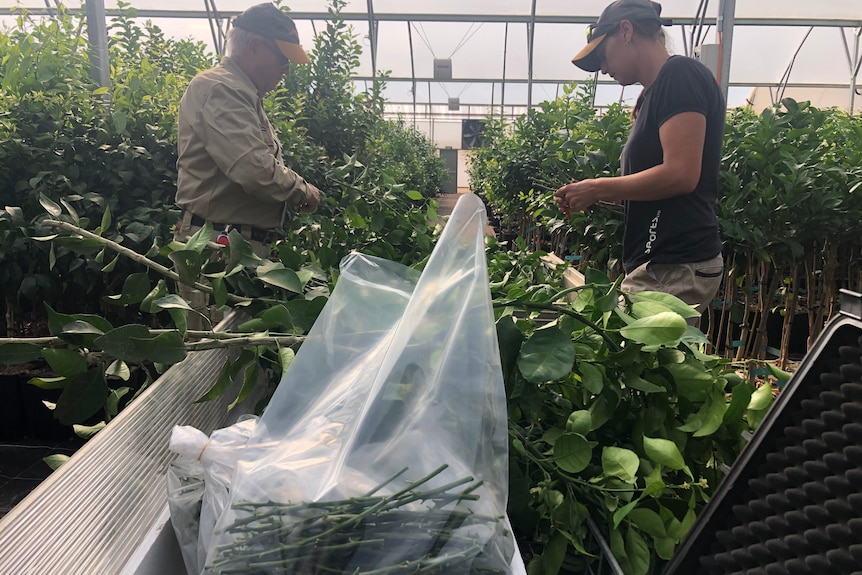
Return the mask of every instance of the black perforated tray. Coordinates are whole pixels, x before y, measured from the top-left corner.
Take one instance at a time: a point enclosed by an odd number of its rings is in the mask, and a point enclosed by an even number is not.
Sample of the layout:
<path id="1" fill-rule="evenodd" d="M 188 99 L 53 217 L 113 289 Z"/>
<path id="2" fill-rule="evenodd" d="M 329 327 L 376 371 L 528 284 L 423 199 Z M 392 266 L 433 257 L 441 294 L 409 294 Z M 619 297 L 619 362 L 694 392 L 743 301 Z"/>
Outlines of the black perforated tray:
<path id="1" fill-rule="evenodd" d="M 841 290 L 841 313 L 826 326 L 730 471 L 665 570 L 663 575 L 862 575 L 862 294 Z"/>

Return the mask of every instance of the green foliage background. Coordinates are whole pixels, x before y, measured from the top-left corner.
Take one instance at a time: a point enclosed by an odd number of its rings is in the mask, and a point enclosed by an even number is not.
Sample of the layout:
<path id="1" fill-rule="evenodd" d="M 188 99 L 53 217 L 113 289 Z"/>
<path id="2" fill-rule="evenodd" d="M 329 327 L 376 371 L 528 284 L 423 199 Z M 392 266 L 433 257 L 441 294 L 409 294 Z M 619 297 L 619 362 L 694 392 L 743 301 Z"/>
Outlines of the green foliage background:
<path id="1" fill-rule="evenodd" d="M 134 8 L 121 3 L 122 15 L 110 23 L 111 88 L 98 88 L 91 82 L 84 20 L 62 12 L 48 20 L 20 14 L 15 25 L 0 34 L 0 160 L 6 168 L 0 176 L 0 202 L 12 208 L 0 215 L 0 275 L 4 312 L 9 307 L 20 321 L 39 325 L 47 319 L 43 301 L 59 311 L 103 314 L 122 322 L 141 319 L 136 312 L 105 299 L 121 290 L 126 277 L 144 269 L 126 258 L 108 268 L 107 254 L 28 240 L 45 234 L 35 226 L 45 216 L 40 197 L 70 208 L 83 224 L 99 221 L 107 210 L 115 216 L 113 238 L 135 251 L 153 254 L 170 242 L 178 212 L 173 205 L 176 177 L 176 115 L 183 90 L 195 73 L 216 63 L 202 43 L 167 38 L 156 25 L 136 19 Z M 448 174 L 429 140 L 401 122 L 383 119 L 379 82 L 367 93 L 355 94 L 351 78 L 361 48 L 339 13 L 345 2 L 335 1 L 326 31 L 315 38 L 314 64 L 297 68 L 265 103 L 283 140 L 286 163 L 324 191 L 328 198 L 317 214 L 290 220 L 284 235 L 292 266 L 312 262 L 325 272 L 354 246 L 410 264 L 430 254 L 434 224 L 433 199 Z M 7 333 L 22 329 L 20 325 L 4 326 Z"/>
<path id="2" fill-rule="evenodd" d="M 859 240 L 862 231 L 862 117 L 834 109 L 818 109 L 805 102 L 787 99 L 757 115 L 748 109 L 732 110 L 727 119 L 717 210 L 727 270 L 720 323 L 712 332 L 713 343 L 734 358 L 766 358 L 766 323 L 771 313 L 783 320 L 782 350 L 768 352 L 785 360 L 793 315 L 808 313 L 808 334 L 812 342 L 835 309 L 839 288 L 859 289 L 862 284 L 862 245 Z M 581 266 L 606 270 L 613 278 L 621 273 L 622 216 L 619 207 L 599 205 L 587 212 L 562 215 L 552 202 L 552 190 L 572 180 L 619 175 L 619 155 L 629 131 L 628 112 L 613 105 L 598 118 L 591 105 L 591 85 L 567 89 L 564 95 L 507 124 L 494 118 L 486 123 L 483 148 L 475 150 L 469 170 L 472 188 L 486 199 L 500 219 L 501 229 L 525 238 L 533 247 L 553 252 Z"/>

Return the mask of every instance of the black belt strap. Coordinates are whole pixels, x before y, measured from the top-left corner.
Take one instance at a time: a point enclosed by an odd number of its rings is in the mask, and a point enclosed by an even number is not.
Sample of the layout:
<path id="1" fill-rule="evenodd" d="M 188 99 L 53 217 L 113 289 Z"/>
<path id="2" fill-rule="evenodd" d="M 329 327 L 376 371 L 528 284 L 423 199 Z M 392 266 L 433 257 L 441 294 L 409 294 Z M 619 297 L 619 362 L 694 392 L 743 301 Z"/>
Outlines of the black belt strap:
<path id="1" fill-rule="evenodd" d="M 257 241 L 263 243 L 270 243 L 277 239 L 277 233 L 273 230 L 268 230 L 247 225 L 237 224 L 232 224 L 212 223 L 213 227 L 215 231 L 222 230 L 229 226 L 241 233 L 245 230 L 249 231 L 250 237 L 253 241 Z M 204 225 L 205 219 L 192 213 L 190 220 L 191 225 L 200 227 Z"/>

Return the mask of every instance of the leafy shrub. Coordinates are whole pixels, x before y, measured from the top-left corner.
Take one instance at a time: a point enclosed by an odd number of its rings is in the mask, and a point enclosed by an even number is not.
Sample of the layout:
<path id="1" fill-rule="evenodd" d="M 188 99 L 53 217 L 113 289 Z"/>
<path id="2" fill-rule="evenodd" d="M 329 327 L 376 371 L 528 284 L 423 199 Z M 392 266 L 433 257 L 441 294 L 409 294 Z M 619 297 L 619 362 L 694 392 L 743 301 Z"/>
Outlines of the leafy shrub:
<path id="1" fill-rule="evenodd" d="M 788 99 L 758 115 L 747 109 L 731 110 L 726 125 L 717 214 L 723 238 L 728 275 L 712 333 L 714 345 L 735 358 L 764 358 L 767 350 L 786 361 L 794 315 L 807 312 L 809 341 L 813 341 L 834 309 L 840 287 L 856 289 L 862 279 L 858 238 L 862 230 L 860 139 L 862 119 L 836 110 L 824 110 Z M 470 169 L 471 186 L 491 203 L 499 219 L 535 246 L 579 262 L 578 266 L 606 270 L 612 278 L 622 272 L 619 263 L 622 235 L 622 214 L 600 206 L 564 219 L 553 204 L 551 191 L 571 180 L 618 175 L 620 153 L 629 129 L 624 109 L 614 105 L 599 119 L 589 108 L 589 89 L 568 88 L 563 96 L 508 124 L 490 119 L 486 129 L 487 147 L 475 151 Z M 778 315 L 783 323 L 780 340 L 768 344 L 766 329 L 770 315 Z"/>
<path id="2" fill-rule="evenodd" d="M 522 240 L 516 250 L 505 252 L 489 248 L 489 265 L 505 384 L 509 400 L 510 458 L 509 514 L 528 564 L 528 572 L 537 575 L 594 572 L 588 552 L 600 552 L 589 544 L 588 520 L 594 521 L 627 575 L 659 573 L 723 477 L 722 467 L 733 463 L 744 444 L 742 433 L 755 428 L 772 402 L 772 388 L 768 384 L 758 387 L 738 376 L 728 361 L 702 353 L 705 336 L 682 320 L 695 312 L 668 294 L 644 293 L 620 309 L 618 285 L 596 270 L 586 270 L 586 285 L 564 291 L 561 267 L 548 269 L 540 252 L 527 251 Z M 568 290 L 569 301 L 561 305 Z"/>
<path id="3" fill-rule="evenodd" d="M 21 319 L 46 320 L 44 301 L 59 311 L 105 314 L 119 322 L 138 320 L 137 314 L 105 297 L 121 291 L 126 276 L 145 271 L 131 259 L 109 259 L 110 253 L 28 240 L 47 233 L 34 227 L 44 215 L 42 198 L 69 207 L 84 228 L 110 211 L 121 243 L 139 252 L 153 252 L 170 242 L 177 211 L 173 209 L 176 177 L 176 117 L 182 93 L 193 75 L 215 63 L 202 43 L 170 39 L 149 21 L 139 25 L 134 9 L 122 2 L 120 15 L 109 26 L 111 88 L 98 88 L 91 83 L 83 19 L 60 12 L 53 18 L 39 19 L 20 14 L 14 28 L 0 33 L 0 47 L 7 56 L 0 65 L 0 160 L 10 168 L 0 175 L 0 197 L 5 205 L 21 208 L 0 215 L 0 234 L 5 238 L 0 274 L 5 279 L 3 297 Z M 314 64 L 297 68 L 265 103 L 283 141 L 286 162 L 331 196 L 316 215 L 299 217 L 290 222 L 286 239 L 301 254 L 288 257 L 291 264 L 313 261 L 326 270 L 357 245 L 404 262 L 419 261 L 430 252 L 431 244 L 426 238 L 436 220 L 417 199 L 434 197 L 446 172 L 428 140 L 403 125 L 382 119 L 382 100 L 377 82 L 369 93 L 356 94 L 350 76 L 358 62 L 359 43 L 338 13 L 345 3 L 336 1 L 326 30 L 315 38 Z"/>

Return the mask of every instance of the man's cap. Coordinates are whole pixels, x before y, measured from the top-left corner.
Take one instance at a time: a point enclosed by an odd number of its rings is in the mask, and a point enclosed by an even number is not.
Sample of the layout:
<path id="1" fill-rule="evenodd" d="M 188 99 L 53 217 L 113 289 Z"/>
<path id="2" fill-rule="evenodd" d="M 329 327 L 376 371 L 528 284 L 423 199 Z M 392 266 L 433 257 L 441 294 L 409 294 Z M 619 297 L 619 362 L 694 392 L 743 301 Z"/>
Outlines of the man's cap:
<path id="1" fill-rule="evenodd" d="M 300 64 L 310 64 L 310 59 L 301 46 L 296 26 L 292 19 L 284 12 L 271 3 L 263 3 L 252 6 L 233 18 L 232 22 L 234 26 L 273 40 L 281 52 L 290 62 Z"/>
<path id="2" fill-rule="evenodd" d="M 593 72 L 600 70 L 601 64 L 597 49 L 607 37 L 611 33 L 615 30 L 621 21 L 626 20 L 637 22 L 653 21 L 668 26 L 672 24 L 672 20 L 660 18 L 662 8 L 659 3 L 648 0 L 616 0 L 605 8 L 596 23 L 589 25 L 587 32 L 587 44 L 572 60 L 573 64 L 586 71 Z"/>

